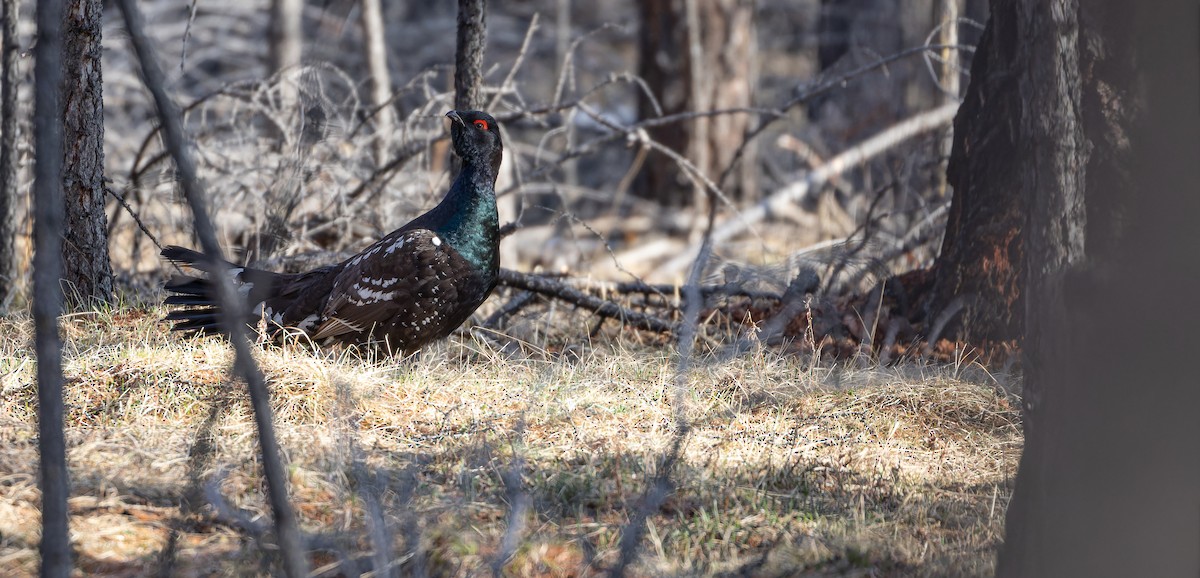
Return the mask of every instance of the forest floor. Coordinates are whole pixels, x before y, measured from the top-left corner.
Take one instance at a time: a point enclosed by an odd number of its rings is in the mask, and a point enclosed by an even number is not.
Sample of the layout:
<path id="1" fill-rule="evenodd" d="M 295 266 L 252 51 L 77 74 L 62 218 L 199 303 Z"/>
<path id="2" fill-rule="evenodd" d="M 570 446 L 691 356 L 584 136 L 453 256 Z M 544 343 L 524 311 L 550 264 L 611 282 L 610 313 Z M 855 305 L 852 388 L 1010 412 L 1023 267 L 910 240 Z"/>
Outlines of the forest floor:
<path id="1" fill-rule="evenodd" d="M 667 348 L 641 346 L 619 338 L 552 353 L 502 354 L 462 334 L 416 358 L 401 360 L 313 350 L 297 344 L 261 348 L 257 356 L 271 384 L 277 433 L 289 466 L 291 495 L 311 547 L 314 576 L 355 575 L 375 562 L 401 575 L 463 576 L 499 571 L 511 576 L 582 576 L 602 574 L 620 559 L 620 538 L 632 520 L 644 530 L 631 575 L 870 576 L 990 576 L 1023 442 L 1013 376 L 991 373 L 978 364 L 864 366 L 759 350 L 729 360 L 696 356 L 686 379 L 676 380 L 677 362 Z M 269 513 L 256 452 L 257 439 L 243 384 L 229 379 L 230 349 L 218 339 L 171 336 L 158 321 L 162 311 L 125 310 L 69 315 L 63 321 L 67 441 L 71 476 L 71 529 L 80 576 L 265 576 L 263 554 Z M 32 576 L 37 573 L 38 514 L 35 364 L 29 319 L 0 322 L 0 575 Z M 682 418 L 690 425 L 671 473 L 674 489 L 648 510 L 641 508 Z"/>

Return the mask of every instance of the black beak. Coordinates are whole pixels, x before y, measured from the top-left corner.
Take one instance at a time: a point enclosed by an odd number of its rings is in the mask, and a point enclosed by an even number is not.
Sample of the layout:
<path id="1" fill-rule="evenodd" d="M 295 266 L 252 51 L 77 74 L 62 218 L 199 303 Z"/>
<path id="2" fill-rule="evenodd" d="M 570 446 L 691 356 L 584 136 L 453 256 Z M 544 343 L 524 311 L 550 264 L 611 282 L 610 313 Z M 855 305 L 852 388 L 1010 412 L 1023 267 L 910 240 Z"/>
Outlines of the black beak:
<path id="1" fill-rule="evenodd" d="M 465 122 L 459 115 L 457 111 L 452 110 L 448 112 L 444 115 L 460 125 L 465 126 Z"/>

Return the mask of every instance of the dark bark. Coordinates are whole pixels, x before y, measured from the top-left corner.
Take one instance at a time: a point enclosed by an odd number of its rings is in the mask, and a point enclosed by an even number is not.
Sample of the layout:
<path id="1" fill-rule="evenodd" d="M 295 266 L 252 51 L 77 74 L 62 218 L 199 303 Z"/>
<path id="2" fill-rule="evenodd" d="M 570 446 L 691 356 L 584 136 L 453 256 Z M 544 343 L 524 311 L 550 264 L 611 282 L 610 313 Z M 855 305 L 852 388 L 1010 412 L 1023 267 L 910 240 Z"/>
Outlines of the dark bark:
<path id="1" fill-rule="evenodd" d="M 686 110 L 689 95 L 690 61 L 687 57 L 687 38 L 683 0 L 647 0 L 637 4 L 639 12 L 639 74 L 646 83 L 660 108 L 647 96 L 639 93 L 639 118 L 652 118 L 659 113 L 672 114 Z M 656 200 L 666 206 L 681 206 L 692 204 L 693 189 L 684 173 L 675 165 L 660 158 L 645 165 L 635 181 L 633 192 L 644 198 Z M 689 132 L 683 122 L 649 130 L 650 137 L 670 149 L 687 157 Z"/>
<path id="2" fill-rule="evenodd" d="M 3 43 L 0 47 L 0 315 L 7 314 L 10 303 L 15 295 L 18 270 L 15 246 L 16 232 L 16 206 L 19 197 L 18 193 L 17 132 L 18 128 L 17 89 L 19 82 L 18 56 L 19 44 L 17 29 L 19 1 L 15 0 L 0 0 L 0 22 L 3 26 Z"/>
<path id="3" fill-rule="evenodd" d="M 1025 231 L 1026 304 L 1025 447 L 1006 524 L 1006 538 L 998 569 L 998 576 L 1195 576 L 1200 570 L 1200 523 L 1195 516 L 1200 509 L 1200 421 L 1194 418 L 1198 395 L 1192 358 L 1200 310 L 1184 303 L 1200 288 L 1200 263 L 1192 253 L 1200 240 L 1192 220 L 1200 210 L 1194 184 L 1200 181 L 1200 55 L 1196 50 L 1200 11 L 1194 3 L 1174 10 L 1129 3 L 1080 3 L 1058 0 L 996 0 L 992 18 L 1005 17 L 1016 24 L 1011 46 L 1020 74 L 1017 88 L 1026 102 L 1011 124 L 1029 154 L 1018 184 L 1030 212 Z M 1114 320 L 1114 304 L 1126 312 Z"/>
<path id="4" fill-rule="evenodd" d="M 992 13 L 971 65 L 971 80 L 956 118 L 948 175 L 954 193 L 941 250 L 934 265 L 935 283 L 923 307 L 926 320 L 935 319 L 941 312 L 962 304 L 963 310 L 949 328 L 951 336 L 974 341 L 1006 341 L 1020 338 L 1024 331 L 1024 301 L 1022 296 L 1024 244 L 1021 232 L 1027 211 L 1025 198 L 1017 193 L 1022 183 L 1022 169 L 1030 163 L 1029 150 L 1013 123 L 1020 117 L 1024 104 L 1018 87 L 1023 63 L 1018 61 L 1018 25 L 1009 0 L 992 2 Z"/>
<path id="5" fill-rule="evenodd" d="M 63 29 L 64 6 L 62 0 L 39 0 L 37 8 L 38 41 L 35 51 L 35 94 L 34 129 L 36 159 L 34 189 L 35 234 L 33 311 L 37 360 L 38 398 L 39 471 L 42 500 L 41 577 L 46 578 L 67 578 L 72 566 L 68 527 L 69 472 L 67 467 L 63 423 L 63 387 L 61 343 L 58 331 L 58 317 L 62 311 L 63 295 L 59 281 L 63 269 L 61 260 L 62 230 L 64 222 L 63 195 L 63 119 L 61 115 L 64 40 Z"/>
<path id="6" fill-rule="evenodd" d="M 67 286 L 67 300 L 74 306 L 86 306 L 113 301 L 113 277 L 109 256 L 105 205 L 103 141 L 104 136 L 101 67 L 101 52 L 102 0 L 70 0 L 64 23 L 65 49 L 63 55 L 64 77 L 63 89 L 64 147 L 64 191 L 66 206 L 63 252 L 64 272 L 63 279 Z"/>
<path id="7" fill-rule="evenodd" d="M 639 116 L 644 119 L 657 117 L 656 100 L 664 114 L 746 107 L 753 105 L 752 93 L 757 81 L 757 45 L 754 22 L 754 2 L 746 0 L 651 0 L 638 3 L 640 21 L 639 44 L 639 74 L 646 82 L 655 101 L 643 94 L 639 95 Z M 712 117 L 706 116 L 649 129 L 651 138 L 687 158 L 704 174 L 716 182 L 735 159 L 735 155 L 751 127 L 751 117 L 743 114 L 729 114 Z M 634 193 L 669 206 L 691 205 L 707 197 L 702 187 L 698 187 L 670 159 L 657 159 L 645 164 L 635 183 Z M 757 195 L 756 152 L 752 142 L 747 147 L 729 179 L 723 184 L 734 197 L 749 200 Z"/>
<path id="8" fill-rule="evenodd" d="M 1057 25 L 1068 38 L 1043 46 L 1037 54 L 1029 43 L 1044 36 L 1059 37 L 1020 19 L 1012 1 L 992 2 L 990 18 L 972 64 L 970 84 L 956 120 L 948 176 L 954 192 L 942 248 L 933 268 L 936 281 L 922 308 L 927 320 L 961 303 L 966 306 L 950 328 L 951 336 L 978 343 L 1019 340 L 1026 335 L 1025 267 L 1027 263 L 1026 246 L 1033 231 L 1026 227 L 1028 214 L 1051 211 L 1079 225 L 1045 234 L 1066 240 L 1062 250 L 1080 254 L 1084 232 L 1094 222 L 1101 232 L 1120 227 L 1121 208 L 1112 203 L 1086 205 L 1078 197 L 1056 201 L 1058 206 L 1034 205 L 1030 202 L 1051 202 L 1044 194 L 1018 195 L 1030 181 L 1046 184 L 1031 168 L 1050 159 L 1070 170 L 1061 186 L 1077 189 L 1085 184 L 1070 182 L 1074 178 L 1096 182 L 1124 182 L 1127 178 L 1118 158 L 1128 146 L 1129 109 L 1122 104 L 1126 96 L 1115 79 L 1132 66 L 1132 52 L 1106 48 L 1106 30 L 1101 9 L 1085 12 L 1080 33 L 1073 32 L 1076 17 Z M 1016 119 L 1041 114 L 1044 130 L 1075 131 L 1060 138 L 1074 149 L 1050 154 L 1029 140 L 1029 128 L 1016 124 Z M 1036 73 L 1040 79 L 1052 71 L 1061 71 L 1058 91 L 1041 97 L 1036 92 L 1048 85 L 1025 78 Z M 1112 234 L 1092 234 L 1092 249 L 1109 251 Z M 1074 261 L 1077 257 L 1041 256 L 1036 260 L 1054 268 L 1059 260 Z M 1045 105 L 1053 110 L 1034 112 L 1034 105 Z M 1079 125 L 1072 129 L 1060 125 L 1068 122 Z M 1085 120 L 1090 132 L 1082 133 Z M 1050 72 L 1041 67 L 1056 65 Z"/>
<path id="9" fill-rule="evenodd" d="M 264 474 L 285 574 L 290 578 L 308 577 L 308 567 L 303 541 L 294 512 L 288 500 L 286 472 L 274 431 L 273 416 L 266 381 L 253 358 L 247 336 L 245 304 L 233 288 L 227 275 L 216 274 L 222 328 L 229 337 L 235 353 L 234 372 L 246 381 L 259 439 Z M 197 235 L 205 252 L 214 263 L 225 262 L 208 212 L 206 199 L 198 178 L 196 165 L 186 144 L 181 113 L 164 89 L 165 77 L 150 47 L 144 32 L 144 22 L 134 0 L 119 0 L 118 5 L 125 19 L 131 43 L 136 53 L 146 85 L 154 99 L 166 147 L 176 166 L 184 196 L 192 211 Z"/>
<path id="10" fill-rule="evenodd" d="M 1068 433 L 1072 423 L 1047 421 L 1046 387 L 1064 387 L 1077 373 L 1061 362 L 1073 351 L 1068 325 L 1081 321 L 1069 316 L 1063 282 L 1066 275 L 1084 261 L 1085 206 L 1084 171 L 1087 154 L 1081 116 L 1078 39 L 1078 7 L 1070 0 L 998 0 L 993 2 L 992 19 L 1011 23 L 1014 34 L 1006 39 L 1011 49 L 1010 65 L 1017 69 L 1015 90 L 1021 105 L 1010 119 L 1010 129 L 1021 150 L 1013 192 L 1021 196 L 1027 219 L 1013 222 L 1023 235 L 1022 290 L 1026 311 L 1012 310 L 1013 317 L 1024 314 L 1025 386 L 1022 391 L 1026 442 L 1017 488 L 1008 514 L 1015 528 L 1022 528 L 1021 533 L 1010 532 L 999 570 L 1001 575 L 1041 575 L 1041 541 L 1050 540 L 1056 532 L 1025 514 L 1028 506 L 1047 507 L 1040 492 L 1047 488 L 1043 461 L 1056 451 L 1046 446 L 1046 436 Z"/>
<path id="11" fill-rule="evenodd" d="M 482 67 L 486 38 L 486 0 L 459 0 L 458 5 L 455 70 L 454 81 L 456 110 L 478 110 L 484 106 Z"/>

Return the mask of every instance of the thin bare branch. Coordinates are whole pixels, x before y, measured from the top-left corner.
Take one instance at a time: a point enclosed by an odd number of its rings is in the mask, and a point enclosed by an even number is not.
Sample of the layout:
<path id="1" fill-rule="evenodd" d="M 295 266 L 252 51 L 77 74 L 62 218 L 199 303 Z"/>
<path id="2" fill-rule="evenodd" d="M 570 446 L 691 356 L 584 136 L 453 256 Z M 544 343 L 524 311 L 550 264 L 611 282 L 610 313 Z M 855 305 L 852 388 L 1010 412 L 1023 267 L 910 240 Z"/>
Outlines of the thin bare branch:
<path id="1" fill-rule="evenodd" d="M 38 43 L 36 47 L 34 132 L 36 157 L 34 190 L 35 234 L 33 314 L 37 355 L 39 459 L 40 488 L 42 493 L 41 577 L 46 578 L 67 578 L 71 573 L 72 565 L 68 526 L 69 471 L 67 467 L 64 431 L 62 357 L 58 321 L 65 301 L 60 280 L 63 274 L 62 253 L 62 230 L 65 214 L 62 173 L 64 121 L 61 109 L 61 86 L 63 75 L 63 24 L 65 9 L 63 0 L 41 0 L 37 6 Z"/>
<path id="2" fill-rule="evenodd" d="M 566 283 L 546 276 L 524 273 L 502 268 L 499 274 L 500 284 L 562 300 L 592 312 L 603 317 L 616 319 L 628 325 L 642 329 L 663 333 L 670 333 L 674 331 L 674 325 L 669 321 L 647 314 L 629 310 L 617 304 L 583 292 Z"/>
<path id="3" fill-rule="evenodd" d="M 509 72 L 501 84 L 496 93 L 488 104 L 485 110 L 492 111 L 499 103 L 506 91 L 512 90 L 513 82 L 516 74 L 522 65 L 527 55 L 531 40 L 538 27 L 539 18 L 539 14 L 535 13 L 531 19 L 519 51 Z"/>
<path id="4" fill-rule="evenodd" d="M 217 287 L 221 313 L 220 321 L 235 350 L 234 371 L 246 381 L 258 431 L 264 471 L 285 572 L 289 578 L 300 578 L 308 576 L 308 566 L 295 516 L 287 497 L 286 475 L 274 432 L 273 417 L 265 379 L 251 355 L 247 333 L 245 309 L 223 268 L 224 260 L 207 207 L 206 199 L 183 129 L 180 111 L 164 90 L 164 75 L 145 34 L 143 17 L 134 0 L 119 0 L 118 5 L 125 19 L 131 43 L 141 67 L 146 86 L 152 93 L 163 130 L 166 147 L 175 161 L 183 193 L 192 211 L 197 233 L 204 251 L 210 259 L 210 271 Z"/>
<path id="5" fill-rule="evenodd" d="M 794 203 L 829 180 L 833 176 L 841 174 L 875 157 L 916 136 L 947 125 L 953 120 L 958 108 L 958 103 L 949 103 L 934 109 L 914 115 L 830 159 L 826 163 L 807 172 L 804 178 L 779 190 L 756 205 L 718 226 L 712 233 L 713 243 L 719 244 L 746 230 L 752 225 L 774 213 L 778 213 L 785 204 Z M 692 261 L 699 252 L 700 246 L 692 246 L 663 266 L 662 271 L 677 271 Z"/>

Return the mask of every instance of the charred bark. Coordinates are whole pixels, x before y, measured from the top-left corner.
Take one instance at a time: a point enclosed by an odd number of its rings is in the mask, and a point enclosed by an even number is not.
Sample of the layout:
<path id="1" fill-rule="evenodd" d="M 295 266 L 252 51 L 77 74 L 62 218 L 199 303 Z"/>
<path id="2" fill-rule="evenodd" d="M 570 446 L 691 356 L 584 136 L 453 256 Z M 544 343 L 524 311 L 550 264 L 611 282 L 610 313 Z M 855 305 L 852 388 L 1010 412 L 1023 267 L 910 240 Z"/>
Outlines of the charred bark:
<path id="1" fill-rule="evenodd" d="M 934 319 L 942 312 L 962 304 L 964 308 L 950 328 L 950 335 L 973 341 L 1006 341 L 1020 338 L 1024 331 L 1024 302 L 1022 294 L 1024 251 L 1023 230 L 1027 201 L 1021 194 L 1022 170 L 1030 163 L 1029 150 L 1013 122 L 1021 116 L 1024 106 L 1018 85 L 1023 63 L 1018 61 L 1019 31 L 1015 15 L 1003 0 L 992 4 L 992 12 L 971 66 L 971 80 L 955 121 L 953 142 L 947 177 L 954 191 L 941 250 L 933 266 L 934 282 L 923 308 L 925 320 Z"/>
<path id="2" fill-rule="evenodd" d="M 1028 187 L 1053 186 L 1060 190 L 1083 190 L 1085 185 L 1129 180 L 1120 156 L 1128 154 L 1128 129 L 1133 111 L 1126 103 L 1129 97 L 1119 78 L 1132 68 L 1132 52 L 1111 48 L 1113 31 L 1104 29 L 1105 12 L 1100 8 L 1078 15 L 1066 6 L 1058 6 L 1053 13 L 1071 12 L 1071 19 L 1041 22 L 1051 17 L 1049 11 L 1034 18 L 1018 13 L 1012 0 L 992 2 L 991 15 L 971 67 L 971 81 L 956 120 L 948 176 L 954 192 L 941 251 L 934 265 L 935 281 L 921 308 L 927 320 L 960 303 L 966 305 L 951 328 L 954 337 L 977 343 L 1019 340 L 1027 334 L 1026 291 L 1027 248 L 1031 235 L 1047 234 L 1058 241 L 1038 250 L 1065 251 L 1064 256 L 1043 253 L 1034 260 L 1056 270 L 1060 262 L 1074 263 L 1081 255 L 1086 230 L 1095 228 L 1089 251 L 1112 251 L 1112 233 L 1121 227 L 1121 203 L 1084 203 L 1079 193 L 1060 200 Z M 1028 216 L 1054 214 L 1062 221 L 1057 231 L 1037 232 L 1029 227 Z M 1050 148 L 1033 140 L 1034 129 L 1054 134 L 1060 143 Z M 1050 182 L 1046 161 L 1063 167 Z M 1054 32 L 1041 29 L 1056 21 Z M 1036 39 L 1046 46 L 1031 45 Z"/>
<path id="3" fill-rule="evenodd" d="M 1033 197 L 1027 235 L 1027 362 L 1025 390 L 1026 446 L 1007 518 L 1005 547 L 999 560 L 998 576 L 1188 576 L 1200 570 L 1197 486 L 1200 482 L 1200 424 L 1193 415 L 1198 396 L 1191 359 L 1200 310 L 1180 302 L 1200 288 L 1200 263 L 1193 256 L 1198 231 L 1191 221 L 1200 208 L 1193 184 L 1200 180 L 1200 109 L 1200 56 L 1196 51 L 1200 11 L 1194 3 L 1148 8 L 1145 4 L 1009 1 L 1000 7 L 1018 18 L 1023 50 L 1032 58 L 1026 84 L 1042 86 L 1043 95 L 1066 94 L 1077 85 L 1077 100 L 1055 103 L 1048 98 L 1032 105 L 1017 127 L 1040 153 L 1024 189 Z M 1050 108 L 1057 104 L 1061 115 L 1073 118 L 1081 130 L 1064 131 Z M 1115 304 L 1129 313 L 1114 319 L 1110 312 Z"/>
<path id="4" fill-rule="evenodd" d="M 1200 481 L 1200 463 L 1196 457 L 1195 391 L 1187 344 L 1199 318 L 1195 307 L 1171 307 L 1172 298 L 1196 291 L 1195 228 L 1187 221 L 1199 210 L 1193 192 L 1200 139 L 1195 24 L 1200 16 L 1194 4 L 1172 13 L 1131 4 L 1085 5 L 1059 1 L 1046 5 L 1031 0 L 1005 3 L 1026 30 L 1022 43 L 1034 59 L 1028 79 L 1059 92 L 1078 85 L 1075 101 L 1042 101 L 1020 126 L 1040 153 L 1026 184 L 1031 209 L 1026 238 L 1026 446 L 1008 515 L 1007 536 L 997 576 L 1188 576 L 1198 570 L 1195 547 L 1200 535 L 1193 513 L 1200 508 L 1193 489 Z M 1115 325 L 1107 311 L 1118 302 L 1131 313 Z M 1062 115 L 1072 116 L 1081 130 L 1062 133 Z"/>

